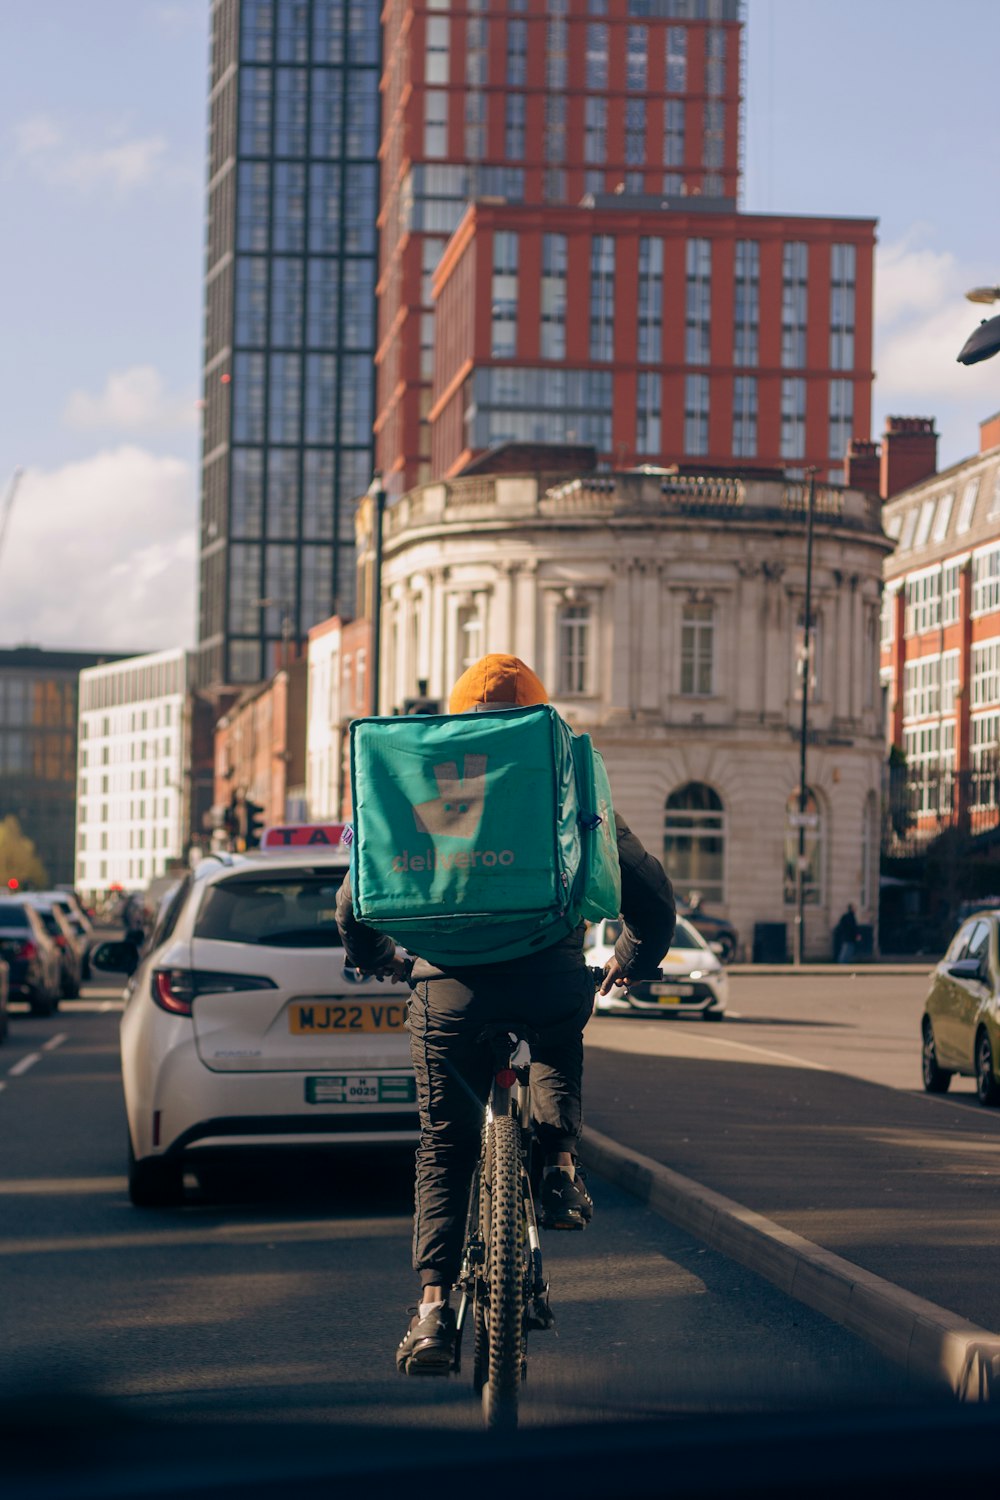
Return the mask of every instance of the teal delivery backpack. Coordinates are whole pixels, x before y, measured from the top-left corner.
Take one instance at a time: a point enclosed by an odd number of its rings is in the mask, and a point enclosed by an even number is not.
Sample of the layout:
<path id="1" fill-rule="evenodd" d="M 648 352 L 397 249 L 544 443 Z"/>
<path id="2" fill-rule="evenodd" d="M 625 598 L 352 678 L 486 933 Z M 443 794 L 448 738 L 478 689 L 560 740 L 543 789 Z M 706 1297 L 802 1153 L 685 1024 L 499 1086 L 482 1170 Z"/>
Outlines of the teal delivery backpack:
<path id="1" fill-rule="evenodd" d="M 352 882 L 355 917 L 433 963 L 455 966 L 484 964 L 524 956 L 553 943 L 585 919 L 619 916 L 621 884 L 610 787 L 603 761 L 587 734 L 575 734 L 549 704 L 464 714 L 365 718 L 350 724 L 350 752 L 353 807 Z"/>

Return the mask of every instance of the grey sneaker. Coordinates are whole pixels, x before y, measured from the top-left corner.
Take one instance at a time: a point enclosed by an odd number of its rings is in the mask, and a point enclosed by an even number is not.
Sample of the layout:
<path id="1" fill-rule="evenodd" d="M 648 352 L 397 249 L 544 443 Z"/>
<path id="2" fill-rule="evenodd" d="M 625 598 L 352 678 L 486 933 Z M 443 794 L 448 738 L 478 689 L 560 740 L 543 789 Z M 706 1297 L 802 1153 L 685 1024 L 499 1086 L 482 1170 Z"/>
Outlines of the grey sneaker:
<path id="1" fill-rule="evenodd" d="M 396 1361 L 398 1372 L 405 1375 L 448 1375 L 454 1364 L 456 1335 L 456 1314 L 448 1304 L 442 1304 L 421 1319 L 419 1309 L 415 1310 L 407 1331 L 397 1348 Z"/>
<path id="2" fill-rule="evenodd" d="M 539 1226 L 551 1230 L 583 1230 L 593 1217 L 593 1202 L 579 1173 L 573 1179 L 563 1168 L 544 1174 L 541 1188 L 538 1215 Z"/>

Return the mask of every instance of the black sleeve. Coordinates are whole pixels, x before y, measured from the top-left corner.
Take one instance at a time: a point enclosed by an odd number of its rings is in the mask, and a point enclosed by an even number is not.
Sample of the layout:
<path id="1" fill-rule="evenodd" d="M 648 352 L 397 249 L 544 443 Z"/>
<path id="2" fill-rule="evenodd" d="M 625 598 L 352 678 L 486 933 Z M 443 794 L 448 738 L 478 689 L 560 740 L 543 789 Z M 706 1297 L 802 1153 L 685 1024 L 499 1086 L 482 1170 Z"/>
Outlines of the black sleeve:
<path id="1" fill-rule="evenodd" d="M 372 972 L 390 962 L 395 952 L 395 945 L 390 937 L 375 930 L 356 918 L 353 911 L 353 902 L 350 873 L 345 876 L 338 893 L 336 904 L 336 921 L 348 962 L 365 972 Z"/>
<path id="2" fill-rule="evenodd" d="M 624 972 L 635 979 L 649 977 L 658 967 L 672 940 L 676 923 L 676 910 L 672 886 L 660 862 L 647 851 L 616 812 L 617 841 L 621 873 L 623 930 L 615 946 L 615 955 Z"/>

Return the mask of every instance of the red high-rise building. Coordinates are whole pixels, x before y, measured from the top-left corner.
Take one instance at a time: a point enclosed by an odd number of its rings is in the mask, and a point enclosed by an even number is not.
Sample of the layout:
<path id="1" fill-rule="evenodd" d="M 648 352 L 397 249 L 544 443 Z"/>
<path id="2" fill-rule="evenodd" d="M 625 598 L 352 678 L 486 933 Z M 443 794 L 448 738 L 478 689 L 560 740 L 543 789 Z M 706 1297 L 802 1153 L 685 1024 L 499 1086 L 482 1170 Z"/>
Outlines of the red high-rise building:
<path id="1" fill-rule="evenodd" d="M 686 207 L 698 198 L 732 215 L 739 190 L 742 0 L 461 0 L 385 0 L 383 11 L 382 129 L 376 459 L 390 495 L 431 477 L 433 466 L 429 423 L 434 356 L 433 272 L 470 199 L 487 198 L 563 212 L 589 195 L 613 194 Z"/>
<path id="2" fill-rule="evenodd" d="M 814 466 L 826 478 L 840 482 L 850 439 L 870 432 L 873 220 L 739 214 L 728 208 L 696 209 L 691 200 L 668 207 L 644 197 L 598 196 L 590 208 L 473 203 L 449 244 L 433 281 L 437 307 L 435 383 L 431 411 L 433 473 L 455 474 L 483 451 L 506 441 L 593 444 L 602 460 L 617 467 L 674 463 L 780 467 L 792 473 Z"/>

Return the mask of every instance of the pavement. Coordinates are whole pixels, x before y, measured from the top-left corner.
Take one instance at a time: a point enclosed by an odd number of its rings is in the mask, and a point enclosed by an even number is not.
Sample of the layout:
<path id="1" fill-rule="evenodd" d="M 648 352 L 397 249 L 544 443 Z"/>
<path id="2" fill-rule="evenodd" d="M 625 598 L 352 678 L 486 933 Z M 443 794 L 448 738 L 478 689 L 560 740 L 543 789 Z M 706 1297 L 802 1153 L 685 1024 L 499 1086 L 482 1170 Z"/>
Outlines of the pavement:
<path id="1" fill-rule="evenodd" d="M 866 1338 L 913 1372 L 940 1381 L 966 1400 L 1000 1397 L 1000 1277 L 982 1275 L 1000 1240 L 1000 1122 L 973 1105 L 885 1087 L 786 1056 L 748 1058 L 746 1047 L 709 1058 L 644 1055 L 601 1045 L 599 1031 L 586 1051 L 588 1126 L 585 1158 L 599 1174 L 630 1190 L 666 1217 Z"/>

